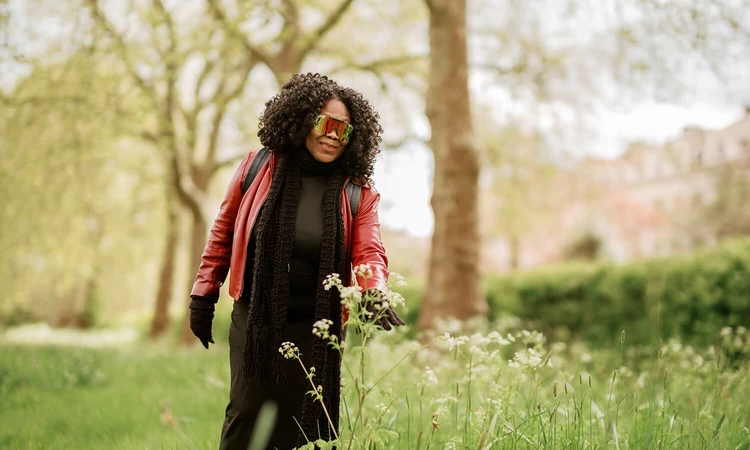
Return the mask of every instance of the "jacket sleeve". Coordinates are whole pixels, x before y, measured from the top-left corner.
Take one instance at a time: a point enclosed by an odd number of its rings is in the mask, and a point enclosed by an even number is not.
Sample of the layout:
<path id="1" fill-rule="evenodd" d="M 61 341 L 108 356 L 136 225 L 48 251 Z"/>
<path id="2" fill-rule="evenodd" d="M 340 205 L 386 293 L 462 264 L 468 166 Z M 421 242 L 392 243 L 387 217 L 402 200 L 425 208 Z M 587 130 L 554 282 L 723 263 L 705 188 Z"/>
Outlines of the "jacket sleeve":
<path id="1" fill-rule="evenodd" d="M 218 299 L 221 287 L 226 279 L 230 266 L 235 221 L 242 198 L 242 184 L 250 164 L 256 153 L 252 151 L 243 159 L 228 186 L 218 214 L 211 228 L 206 246 L 202 255 L 200 266 L 193 285 L 191 296 L 200 296 Z"/>
<path id="2" fill-rule="evenodd" d="M 375 288 L 387 294 L 388 266 L 388 259 L 381 238 L 378 208 L 381 195 L 371 187 L 368 195 L 363 195 L 361 204 L 353 223 L 351 247 L 352 245 L 352 264 L 355 268 L 360 265 L 365 264 L 369 265 L 372 271 L 372 276 L 368 278 L 357 275 L 357 284 L 364 290 Z"/>

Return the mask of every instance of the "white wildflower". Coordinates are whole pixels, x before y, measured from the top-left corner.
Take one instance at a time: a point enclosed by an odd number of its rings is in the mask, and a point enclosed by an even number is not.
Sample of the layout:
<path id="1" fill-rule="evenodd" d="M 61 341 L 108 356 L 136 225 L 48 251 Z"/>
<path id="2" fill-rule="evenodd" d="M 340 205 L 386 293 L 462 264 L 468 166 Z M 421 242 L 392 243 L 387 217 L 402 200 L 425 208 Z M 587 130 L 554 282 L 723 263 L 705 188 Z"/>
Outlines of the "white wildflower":
<path id="1" fill-rule="evenodd" d="M 356 266 L 352 269 L 357 276 L 365 278 L 370 278 L 374 275 L 373 274 L 372 270 L 369 264 L 363 264 Z"/>
<path id="2" fill-rule="evenodd" d="M 447 414 L 450 410 L 450 405 L 457 402 L 456 397 L 450 394 L 445 394 L 435 399 L 434 403 L 437 404 L 436 412 L 440 415 L 441 414 Z"/>
<path id="3" fill-rule="evenodd" d="M 316 321 L 313 325 L 313 329 L 312 331 L 313 335 L 317 336 L 323 339 L 329 339 L 330 336 L 329 331 L 330 327 L 334 323 L 329 319 L 323 319 Z"/>
<path id="4" fill-rule="evenodd" d="M 286 341 L 282 343 L 280 349 L 279 347 L 279 352 L 285 357 L 283 358 L 289 359 L 296 358 L 300 356 L 300 352 L 294 343 Z"/>
<path id="5" fill-rule="evenodd" d="M 396 292 L 390 291 L 386 296 L 386 300 L 393 308 L 397 308 L 402 306 L 405 304 L 405 300 L 403 296 L 400 294 Z"/>
<path id="6" fill-rule="evenodd" d="M 324 289 L 327 291 L 334 287 L 338 288 L 342 287 L 342 282 L 339 274 L 335 273 L 327 275 L 323 283 Z"/>
<path id="7" fill-rule="evenodd" d="M 449 441 L 445 443 L 444 450 L 457 450 L 461 448 L 461 444 L 462 440 L 460 437 L 454 437 L 449 440 Z"/>
<path id="8" fill-rule="evenodd" d="M 449 351 L 452 351 L 456 346 L 456 340 L 447 332 L 440 336 L 437 340 L 437 344 L 439 347 Z"/>
<path id="9" fill-rule="evenodd" d="M 389 275 L 388 283 L 395 286 L 396 287 L 405 287 L 407 284 L 403 276 L 400 274 L 396 272 L 390 272 Z"/>
<path id="10" fill-rule="evenodd" d="M 496 331 L 493 331 L 489 333 L 487 337 L 490 342 L 498 344 L 502 346 L 509 345 L 510 341 L 504 338 L 500 333 Z"/>
<path id="11" fill-rule="evenodd" d="M 340 299 L 351 299 L 357 303 L 361 302 L 362 294 L 358 286 L 349 286 L 347 287 L 339 287 L 340 295 Z"/>
<path id="12" fill-rule="evenodd" d="M 487 352 L 479 346 L 475 345 L 471 345 L 469 349 L 469 352 L 476 357 L 477 360 L 481 362 L 482 361 L 488 357 L 488 352 Z"/>
<path id="13" fill-rule="evenodd" d="M 541 366 L 543 362 L 542 356 L 539 352 L 534 349 L 527 349 L 522 351 L 516 352 L 513 362 L 519 365 L 514 367 L 523 366 L 531 368 L 536 368 Z M 509 362 L 509 367 L 511 364 Z"/>
<path id="14" fill-rule="evenodd" d="M 433 386 L 438 384 L 438 380 L 432 368 L 428 366 L 425 366 L 424 379 L 425 384 L 429 385 L 433 385 Z"/>

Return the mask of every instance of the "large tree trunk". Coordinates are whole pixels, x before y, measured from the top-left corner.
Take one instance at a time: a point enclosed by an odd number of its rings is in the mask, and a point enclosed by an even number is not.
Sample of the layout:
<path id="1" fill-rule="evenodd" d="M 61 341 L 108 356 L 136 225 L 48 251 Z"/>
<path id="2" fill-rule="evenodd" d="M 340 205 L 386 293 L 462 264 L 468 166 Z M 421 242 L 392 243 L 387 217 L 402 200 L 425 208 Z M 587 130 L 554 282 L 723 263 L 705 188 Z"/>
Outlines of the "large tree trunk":
<path id="1" fill-rule="evenodd" d="M 193 283 L 201 262 L 201 259 L 206 243 L 208 228 L 206 218 L 201 214 L 197 214 L 191 211 L 191 231 L 190 252 L 188 256 L 188 276 L 187 280 L 188 284 L 188 293 L 192 290 Z M 181 335 L 181 342 L 187 346 L 197 341 L 189 327 L 189 311 L 185 307 L 185 315 L 183 321 Z"/>
<path id="2" fill-rule="evenodd" d="M 161 335 L 169 327 L 169 307 L 173 294 L 175 263 L 179 234 L 177 217 L 179 206 L 174 195 L 168 191 L 166 200 L 167 204 L 167 221 L 165 231 L 165 243 L 159 275 L 159 279 L 154 307 L 154 313 L 151 324 L 150 333 L 150 338 L 155 338 Z M 167 189 L 171 189 L 170 185 Z"/>
<path id="3" fill-rule="evenodd" d="M 434 153 L 434 183 L 431 201 L 435 222 L 428 269 L 428 284 L 418 324 L 419 329 L 433 328 L 436 317 L 450 317 L 465 320 L 473 316 L 486 314 L 488 307 L 481 293 L 479 280 L 480 242 L 478 223 L 478 194 L 479 160 L 477 150 L 473 142 L 470 101 L 468 89 L 468 70 L 466 32 L 466 0 L 429 0 L 430 15 L 429 32 L 431 50 L 430 63 L 430 78 L 426 112 L 432 128 L 430 145 Z"/>

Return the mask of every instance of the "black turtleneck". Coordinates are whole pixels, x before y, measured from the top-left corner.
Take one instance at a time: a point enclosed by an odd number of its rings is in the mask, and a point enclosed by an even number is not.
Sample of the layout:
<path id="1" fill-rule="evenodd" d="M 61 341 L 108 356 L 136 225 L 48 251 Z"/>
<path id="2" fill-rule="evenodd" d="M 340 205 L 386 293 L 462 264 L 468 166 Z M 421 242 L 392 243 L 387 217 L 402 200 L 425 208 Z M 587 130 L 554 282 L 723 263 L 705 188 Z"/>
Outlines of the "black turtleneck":
<path id="1" fill-rule="evenodd" d="M 295 227 L 294 243 L 289 268 L 290 285 L 288 316 L 289 322 L 308 321 L 314 318 L 316 293 L 319 274 L 320 256 L 323 232 L 323 205 L 324 195 L 330 174 L 318 174 L 302 169 L 300 175 L 300 192 Z M 253 227 L 248 248 L 247 261 L 245 272 L 244 291 L 248 296 L 251 291 L 252 271 L 257 235 L 257 227 Z"/>

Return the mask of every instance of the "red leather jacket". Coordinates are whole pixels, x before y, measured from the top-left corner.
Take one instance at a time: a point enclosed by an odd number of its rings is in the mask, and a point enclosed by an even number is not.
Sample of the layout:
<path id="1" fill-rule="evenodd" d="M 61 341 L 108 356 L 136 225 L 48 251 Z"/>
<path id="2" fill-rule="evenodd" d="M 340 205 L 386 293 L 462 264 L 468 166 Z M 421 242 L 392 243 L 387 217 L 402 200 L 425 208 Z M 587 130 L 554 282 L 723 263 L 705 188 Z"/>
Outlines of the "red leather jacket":
<path id="1" fill-rule="evenodd" d="M 217 298 L 228 273 L 231 269 L 229 294 L 236 301 L 242 295 L 248 240 L 259 211 L 269 192 L 273 173 L 279 157 L 274 151 L 268 161 L 260 170 L 243 197 L 241 186 L 251 163 L 257 152 L 250 152 L 243 160 L 230 182 L 218 214 L 211 229 L 191 294 Z M 388 275 L 388 260 L 381 240 L 378 210 L 380 194 L 373 188 L 365 184 L 361 190 L 360 203 L 356 217 L 352 218 L 349 201 L 344 188 L 342 188 L 342 212 L 344 219 L 344 234 L 346 245 L 347 265 L 350 269 L 349 273 L 342 274 L 342 280 L 347 286 L 352 278 L 351 267 L 368 263 L 372 270 L 372 277 L 365 279 L 357 277 L 357 284 L 363 289 L 378 288 L 385 292 Z M 349 315 L 343 310 L 344 322 Z"/>

